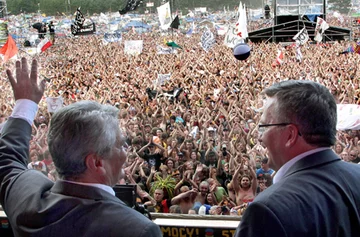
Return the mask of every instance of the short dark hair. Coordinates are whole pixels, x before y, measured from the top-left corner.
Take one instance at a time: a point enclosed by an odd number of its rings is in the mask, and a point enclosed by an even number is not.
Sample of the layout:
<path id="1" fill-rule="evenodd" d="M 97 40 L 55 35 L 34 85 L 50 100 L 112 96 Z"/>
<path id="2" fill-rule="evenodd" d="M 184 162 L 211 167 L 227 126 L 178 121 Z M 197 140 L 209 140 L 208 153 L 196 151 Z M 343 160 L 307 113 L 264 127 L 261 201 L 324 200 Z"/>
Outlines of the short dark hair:
<path id="1" fill-rule="evenodd" d="M 268 162 L 268 158 L 263 158 L 261 161 L 262 164 L 267 164 Z"/>
<path id="2" fill-rule="evenodd" d="M 336 141 L 337 108 L 336 102 L 333 96 L 326 87 L 316 82 L 303 80 L 291 80 L 287 81 L 282 81 L 273 85 L 263 91 L 266 96 L 276 98 L 278 102 L 275 107 L 275 112 L 282 123 L 294 123 L 298 128 L 301 135 L 308 144 L 315 145 L 319 147 L 328 147 L 334 145 Z"/>

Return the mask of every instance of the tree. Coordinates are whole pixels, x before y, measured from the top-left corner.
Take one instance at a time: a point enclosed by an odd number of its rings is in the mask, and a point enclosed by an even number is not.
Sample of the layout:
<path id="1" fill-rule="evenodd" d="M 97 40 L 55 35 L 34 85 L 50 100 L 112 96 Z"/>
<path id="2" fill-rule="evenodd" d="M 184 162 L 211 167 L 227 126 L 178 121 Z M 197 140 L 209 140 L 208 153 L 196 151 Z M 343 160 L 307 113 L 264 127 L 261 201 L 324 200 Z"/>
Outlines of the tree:
<path id="1" fill-rule="evenodd" d="M 330 10 L 334 11 L 338 11 L 340 13 L 344 14 L 348 14 L 349 11 L 351 7 L 351 0 L 328 0 L 328 6 L 327 6 Z"/>
<path id="2" fill-rule="evenodd" d="M 38 1 L 31 0 L 13 0 L 11 1 L 7 1 L 7 7 L 8 11 L 12 12 L 12 14 L 18 14 L 22 12 L 25 13 L 34 13 L 38 11 Z"/>
<path id="3" fill-rule="evenodd" d="M 81 7 L 83 14 L 90 14 L 111 11 L 118 11 L 121 7 L 126 5 L 127 0 L 113 0 L 101 1 L 101 5 L 99 0 L 12 0 L 7 2 L 8 11 L 12 12 L 12 14 L 18 14 L 22 12 L 31 13 L 36 13 L 40 8 L 41 12 L 47 15 L 56 15 L 59 13 L 71 10 L 73 14 L 78 7 Z M 187 13 L 186 9 L 192 9 L 195 7 L 206 7 L 211 10 L 222 10 L 228 7 L 232 10 L 239 5 L 239 0 L 196 0 L 165 0 L 167 1 L 171 1 L 171 6 L 174 6 L 173 13 L 177 10 L 181 10 Z M 241 0 L 248 7 L 261 7 L 261 0 Z M 152 12 L 156 11 L 156 7 L 161 5 L 166 1 L 160 0 L 148 0 L 154 3 L 154 7 L 152 8 Z M 137 12 L 143 13 L 146 9 L 146 0 L 137 8 Z M 351 0 L 343 0 L 347 2 Z M 70 2 L 70 6 L 68 5 L 68 1 Z M 37 4 L 40 3 L 40 6 Z"/>

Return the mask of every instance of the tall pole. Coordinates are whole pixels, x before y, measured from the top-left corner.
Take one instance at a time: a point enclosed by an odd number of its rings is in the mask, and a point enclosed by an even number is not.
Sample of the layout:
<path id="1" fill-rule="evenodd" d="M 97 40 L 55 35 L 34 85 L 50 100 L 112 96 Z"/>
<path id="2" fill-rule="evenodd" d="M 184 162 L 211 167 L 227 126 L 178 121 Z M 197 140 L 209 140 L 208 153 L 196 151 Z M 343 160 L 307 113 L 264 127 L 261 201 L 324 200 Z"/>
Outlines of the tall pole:
<path id="1" fill-rule="evenodd" d="M 71 4 L 70 0 L 68 0 L 69 9 L 71 16 L 73 14 L 71 8 Z"/>
<path id="2" fill-rule="evenodd" d="M 41 16 L 40 3 L 38 3 L 38 10 L 39 22 L 41 22 Z"/>

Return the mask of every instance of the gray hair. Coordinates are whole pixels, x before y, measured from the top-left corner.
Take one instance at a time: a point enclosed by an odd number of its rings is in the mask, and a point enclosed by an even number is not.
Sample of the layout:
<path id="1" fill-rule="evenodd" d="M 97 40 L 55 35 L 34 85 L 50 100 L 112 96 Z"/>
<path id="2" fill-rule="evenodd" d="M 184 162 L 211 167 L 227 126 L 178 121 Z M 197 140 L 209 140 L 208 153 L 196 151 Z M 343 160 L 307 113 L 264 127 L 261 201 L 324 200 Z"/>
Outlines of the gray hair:
<path id="1" fill-rule="evenodd" d="M 335 100 L 333 96 L 326 87 L 318 83 L 311 81 L 299 81 L 291 80 L 289 81 L 283 81 L 272 86 L 264 90 L 264 94 L 269 97 L 275 97 L 278 102 L 275 108 L 275 114 L 277 114 L 279 121 L 283 123 L 287 122 L 296 124 L 301 135 L 308 144 L 316 145 L 319 147 L 331 146 L 335 144 L 336 140 L 337 108 Z"/>
<path id="2" fill-rule="evenodd" d="M 200 185 L 205 185 L 209 188 L 210 185 L 209 184 L 207 181 L 202 181 L 199 185 L 200 188 Z"/>
<path id="3" fill-rule="evenodd" d="M 118 117 L 119 109 L 108 105 L 102 105 L 96 102 L 90 101 L 81 101 L 62 108 L 54 114 L 51 120 L 48 138 L 48 142 L 49 150 L 53 159 L 55 166 L 60 178 L 67 179 L 75 178 L 82 174 L 86 169 L 85 158 L 90 154 L 94 154 L 103 157 L 109 155 L 119 136 L 120 132 Z"/>

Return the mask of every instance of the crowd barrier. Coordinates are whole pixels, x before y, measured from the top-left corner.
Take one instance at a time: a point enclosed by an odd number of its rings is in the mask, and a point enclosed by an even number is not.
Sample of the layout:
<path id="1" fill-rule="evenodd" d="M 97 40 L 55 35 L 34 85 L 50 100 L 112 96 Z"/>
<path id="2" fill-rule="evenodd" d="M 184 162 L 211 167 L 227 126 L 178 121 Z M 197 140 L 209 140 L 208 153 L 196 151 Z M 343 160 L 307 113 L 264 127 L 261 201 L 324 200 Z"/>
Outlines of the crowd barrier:
<path id="1" fill-rule="evenodd" d="M 202 236 L 231 237 L 234 235 L 236 228 L 240 223 L 241 217 L 237 216 L 215 215 L 216 216 L 208 215 L 200 215 L 178 214 L 151 213 L 151 217 L 154 223 L 156 223 L 160 228 L 163 234 L 163 237 L 198 237 Z"/>
<path id="2" fill-rule="evenodd" d="M 155 213 L 151 213 L 151 217 L 153 222 L 159 226 L 163 234 L 163 237 L 198 237 L 207 236 L 228 237 L 232 237 L 235 232 L 236 228 L 240 224 L 241 217 L 237 216 L 226 216 L 196 215 L 174 214 Z M 0 237 L 10 237 L 14 236 L 9 222 L 4 211 L 0 208 Z"/>

